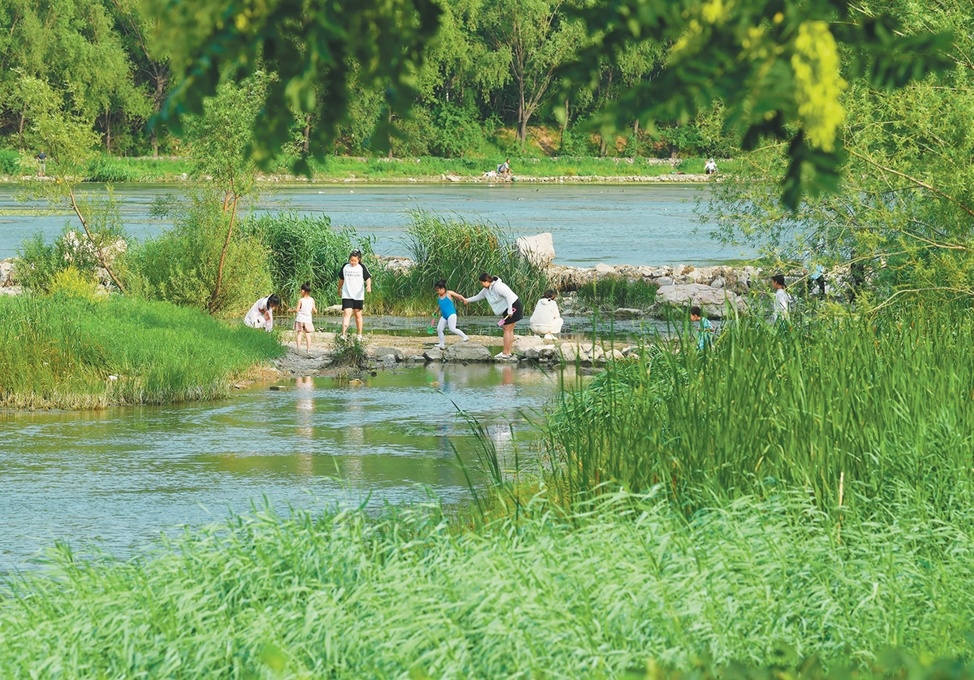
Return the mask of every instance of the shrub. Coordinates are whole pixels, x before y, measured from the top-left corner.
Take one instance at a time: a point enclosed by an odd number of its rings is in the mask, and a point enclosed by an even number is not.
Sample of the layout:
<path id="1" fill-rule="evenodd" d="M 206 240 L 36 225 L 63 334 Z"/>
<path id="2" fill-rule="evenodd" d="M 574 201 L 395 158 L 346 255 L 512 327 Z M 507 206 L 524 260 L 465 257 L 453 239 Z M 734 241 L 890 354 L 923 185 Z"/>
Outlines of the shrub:
<path id="1" fill-rule="evenodd" d="M 534 264 L 517 249 L 514 238 L 506 235 L 497 227 L 488 223 L 475 223 L 460 219 L 446 219 L 424 212 L 415 212 L 408 230 L 409 253 L 415 264 L 409 271 L 400 272 L 382 271 L 373 302 L 378 308 L 388 312 L 428 313 L 435 305 L 431 287 L 437 279 L 445 279 L 448 286 L 470 296 L 481 290 L 476 276 L 482 271 L 498 276 L 514 290 L 526 305 L 541 297 L 547 286 L 547 276 L 542 268 Z"/>
<path id="2" fill-rule="evenodd" d="M 10 149 L 0 149 L 0 174 L 9 175 L 14 175 L 19 174 L 22 170 L 20 163 L 20 155 L 18 151 Z"/>
<path id="3" fill-rule="evenodd" d="M 333 229 L 327 216 L 301 216 L 290 213 L 280 213 L 273 215 L 265 215 L 247 220 L 242 227 L 244 233 L 261 241 L 269 252 L 269 265 L 273 289 L 279 293 L 285 302 L 292 305 L 296 303 L 302 283 L 310 283 L 319 308 L 338 302 L 337 281 L 338 270 L 347 261 L 350 250 L 355 247 L 361 248 L 367 267 L 375 268 L 371 241 L 367 239 L 360 243 L 354 231 L 349 229 Z"/>
<path id="4" fill-rule="evenodd" d="M 33 292 L 47 292 L 54 277 L 62 270 L 68 266 L 68 262 L 63 251 L 61 240 L 50 243 L 46 243 L 42 234 L 38 234 L 23 241 L 19 250 L 16 268 L 17 278 L 20 284 L 27 290 Z"/>
<path id="5" fill-rule="evenodd" d="M 172 228 L 132 250 L 127 260 L 130 269 L 128 287 L 133 294 L 205 310 L 209 308 L 229 219 L 212 197 L 197 196 L 178 218 Z M 259 297 L 268 295 L 273 289 L 267 248 L 259 238 L 237 228 L 227 251 L 221 294 L 213 311 L 219 315 L 243 314 Z"/>
<path id="6" fill-rule="evenodd" d="M 93 302 L 98 299 L 98 283 L 92 275 L 84 273 L 75 266 L 71 265 L 55 273 L 47 290 L 50 295 L 59 295 L 87 300 Z"/>

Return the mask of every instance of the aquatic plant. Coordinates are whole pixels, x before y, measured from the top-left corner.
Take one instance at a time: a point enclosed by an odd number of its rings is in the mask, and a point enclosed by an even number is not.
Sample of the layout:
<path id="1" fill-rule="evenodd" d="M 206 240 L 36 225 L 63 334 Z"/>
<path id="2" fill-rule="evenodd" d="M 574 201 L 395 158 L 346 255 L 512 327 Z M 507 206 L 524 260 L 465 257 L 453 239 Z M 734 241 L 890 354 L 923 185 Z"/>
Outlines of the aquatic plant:
<path id="1" fill-rule="evenodd" d="M 436 280 L 445 279 L 449 287 L 469 297 L 480 291 L 478 276 L 483 271 L 498 276 L 514 290 L 527 305 L 540 298 L 547 287 L 547 276 L 543 268 L 535 264 L 517 249 L 514 238 L 495 226 L 485 222 L 472 222 L 459 218 L 444 218 L 429 212 L 414 212 L 407 232 L 409 255 L 414 265 L 408 270 L 382 271 L 372 303 L 388 313 L 413 310 L 417 313 L 427 314 L 436 306 L 431 287 Z M 463 313 L 462 304 L 457 312 Z M 484 307 L 486 314 L 493 313 Z"/>
<path id="2" fill-rule="evenodd" d="M 771 326 L 759 319 L 744 319 L 726 326 L 714 346 L 700 352 L 691 336 L 683 335 L 674 352 L 665 340 L 646 347 L 638 365 L 613 365 L 588 388 L 564 392 L 547 428 L 548 484 L 559 485 L 567 497 L 583 498 L 600 488 L 623 488 L 638 492 L 661 485 L 677 503 L 692 508 L 715 497 L 776 494 L 780 488 L 803 488 L 823 507 L 834 509 L 857 498 L 894 497 L 905 484 L 945 511 L 973 492 L 970 452 L 974 443 L 974 404 L 970 397 L 974 376 L 974 320 L 969 309 L 933 305 L 902 314 L 825 320 L 788 326 Z"/>
<path id="3" fill-rule="evenodd" d="M 281 517 L 266 509 L 166 541 L 153 555 L 126 563 L 103 558 L 87 563 L 65 545 L 54 550 L 43 572 L 17 575 L 0 596 L 0 664 L 11 677 L 58 676 L 69 677 L 621 677 L 628 671 L 656 667 L 693 668 L 704 658 L 719 668 L 734 659 L 749 665 L 793 668 L 813 656 L 825 666 L 868 665 L 887 647 L 901 647 L 925 658 L 971 654 L 971 643 L 965 636 L 974 613 L 974 533 L 970 509 L 947 523 L 926 516 L 921 505 L 886 506 L 894 520 L 869 522 L 850 511 L 838 540 L 835 522 L 800 492 L 784 492 L 764 501 L 749 496 L 699 512 L 689 520 L 667 500 L 613 493 L 563 518 L 539 499 L 525 507 L 520 522 L 509 516 L 472 532 L 458 531 L 438 507 L 401 508 L 377 518 L 358 510 Z"/>

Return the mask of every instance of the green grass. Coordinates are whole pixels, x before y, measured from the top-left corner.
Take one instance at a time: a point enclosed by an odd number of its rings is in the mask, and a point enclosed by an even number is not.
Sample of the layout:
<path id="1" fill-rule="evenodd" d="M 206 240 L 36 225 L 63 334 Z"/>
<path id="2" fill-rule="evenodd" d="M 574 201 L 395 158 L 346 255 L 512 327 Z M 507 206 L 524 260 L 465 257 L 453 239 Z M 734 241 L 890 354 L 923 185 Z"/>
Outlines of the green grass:
<path id="1" fill-rule="evenodd" d="M 531 263 L 515 246 L 515 238 L 490 223 L 443 218 L 429 212 L 415 212 L 407 232 L 408 257 L 413 260 L 414 266 L 406 272 L 381 271 L 377 277 L 370 305 L 380 313 L 407 315 L 429 315 L 438 307 L 432 285 L 439 279 L 446 280 L 448 288 L 468 297 L 480 292 L 479 273 L 485 272 L 499 277 L 513 289 L 525 305 L 531 305 L 541 297 L 547 286 L 547 277 L 543 269 Z M 479 302 L 473 307 L 458 306 L 458 313 L 493 314 L 486 302 Z"/>
<path id="2" fill-rule="evenodd" d="M 19 408 L 99 408 L 121 404 L 150 404 L 215 398 L 227 395 L 234 379 L 257 364 L 279 355 L 282 351 L 273 336 L 237 326 L 229 327 L 198 311 L 169 304 L 121 297 L 96 302 L 64 295 L 50 297 L 26 296 L 0 298 L 0 386 L 0 406 Z"/>
<path id="3" fill-rule="evenodd" d="M 411 179 L 442 181 L 445 174 L 468 178 L 478 178 L 505 159 L 500 155 L 487 157 L 442 158 L 434 157 L 402 158 L 380 158 L 341 156 L 330 156 L 322 163 L 315 163 L 312 182 L 320 183 L 339 182 L 352 179 L 376 182 L 399 182 Z M 662 177 L 678 172 L 701 175 L 706 158 L 681 158 L 676 167 L 667 162 L 661 163 L 656 159 L 583 156 L 533 157 L 510 157 L 515 177 Z M 101 155 L 89 162 L 85 176 L 86 181 L 117 183 L 164 183 L 182 181 L 193 170 L 190 159 L 177 157 L 120 157 Z M 738 167 L 738 161 L 726 160 L 720 163 L 720 172 L 730 172 Z M 280 172 L 277 176 L 286 177 L 288 173 Z"/>
<path id="4" fill-rule="evenodd" d="M 902 485 L 916 486 L 930 504 L 947 512 L 974 489 L 970 455 L 974 442 L 974 401 L 970 398 L 974 377 L 974 316 L 968 308 L 943 308 L 937 303 L 869 318 L 840 318 L 790 328 L 773 327 L 756 318 L 728 325 L 711 350 L 700 353 L 691 337 L 675 353 L 665 342 L 646 348 L 639 363 L 612 366 L 587 389 L 565 394 L 549 425 L 547 454 L 554 460 L 549 481 L 568 497 L 583 497 L 603 483 L 643 492 L 660 484 L 677 504 L 694 507 L 715 497 L 733 498 L 741 494 L 775 494 L 779 488 L 803 488 L 824 508 L 837 508 L 844 493 L 846 503 L 857 497 L 882 498 L 897 494 Z"/>
<path id="5" fill-rule="evenodd" d="M 630 308 L 645 309 L 654 305 L 658 285 L 641 280 L 635 280 L 631 281 L 622 277 L 607 277 L 586 284 L 580 287 L 577 292 L 577 299 L 591 309 L 610 310 L 621 308 Z"/>
<path id="6" fill-rule="evenodd" d="M 665 500 L 616 495 L 561 520 L 542 504 L 531 507 L 521 521 L 501 520 L 474 532 L 458 532 L 436 508 L 405 509 L 378 521 L 359 511 L 281 518 L 267 511 L 177 538 L 150 557 L 128 563 L 105 560 L 86 563 L 61 546 L 45 573 L 23 575 L 0 598 L 0 664 L 8 677 L 307 677 L 311 678 L 462 677 L 619 677 L 629 669 L 646 671 L 648 662 L 685 669 L 704 658 L 719 666 L 735 660 L 760 667 L 814 656 L 826 665 L 869 664 L 886 647 L 902 647 L 924 656 L 967 655 L 972 651 L 967 635 L 974 612 L 974 526 L 970 510 L 950 524 L 911 514 L 880 524 L 847 516 L 839 539 L 836 525 L 798 491 L 767 500 L 744 499 L 699 513 L 689 522 Z"/>

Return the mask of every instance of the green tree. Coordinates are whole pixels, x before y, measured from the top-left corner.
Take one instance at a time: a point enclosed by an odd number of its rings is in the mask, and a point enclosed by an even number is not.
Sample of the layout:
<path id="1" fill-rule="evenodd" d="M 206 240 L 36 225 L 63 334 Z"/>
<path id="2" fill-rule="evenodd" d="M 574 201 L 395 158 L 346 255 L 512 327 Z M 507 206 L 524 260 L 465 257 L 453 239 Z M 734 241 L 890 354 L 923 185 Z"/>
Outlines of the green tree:
<path id="1" fill-rule="evenodd" d="M 221 306 L 221 297 L 227 258 L 234 235 L 241 200 L 254 190 L 257 169 L 254 161 L 247 153 L 256 135 L 256 121 L 270 79 L 259 70 L 240 84 L 226 83 L 219 87 L 215 96 L 203 102 L 203 114 L 190 120 L 187 130 L 190 141 L 190 154 L 194 161 L 193 177 L 212 186 L 219 194 L 219 208 L 225 227 L 222 246 L 216 268 L 209 306 L 210 312 L 216 312 Z"/>
<path id="2" fill-rule="evenodd" d="M 956 66 L 938 77 L 931 76 L 893 93 L 861 82 L 850 86 L 841 103 L 849 115 L 838 133 L 849 158 L 842 166 L 842 190 L 803 202 L 794 213 L 782 209 L 762 179 L 780 170 L 787 159 L 782 146 L 770 146 L 747 155 L 742 172 L 719 185 L 709 212 L 721 223 L 718 235 L 726 241 L 759 245 L 769 259 L 789 263 L 809 262 L 832 266 L 854 267 L 871 281 L 876 305 L 922 291 L 967 297 L 974 295 L 974 136 L 970 122 L 974 117 L 974 78 L 969 62 L 974 45 L 974 21 L 964 3 L 949 0 L 928 11 L 912 2 L 883 3 L 882 10 L 893 12 L 907 30 L 951 29 L 957 38 L 948 54 Z M 870 13 L 868 3 L 861 10 Z"/>

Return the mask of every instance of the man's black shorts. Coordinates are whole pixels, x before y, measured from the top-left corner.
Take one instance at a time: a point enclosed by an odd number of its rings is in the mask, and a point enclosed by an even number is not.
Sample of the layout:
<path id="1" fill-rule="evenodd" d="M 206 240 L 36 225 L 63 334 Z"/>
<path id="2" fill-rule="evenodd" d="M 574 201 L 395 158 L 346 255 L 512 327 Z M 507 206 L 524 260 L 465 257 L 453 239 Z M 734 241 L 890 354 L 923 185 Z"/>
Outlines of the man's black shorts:
<path id="1" fill-rule="evenodd" d="M 342 298 L 342 309 L 345 310 L 345 309 L 362 310 L 364 301 L 346 298 Z"/>

